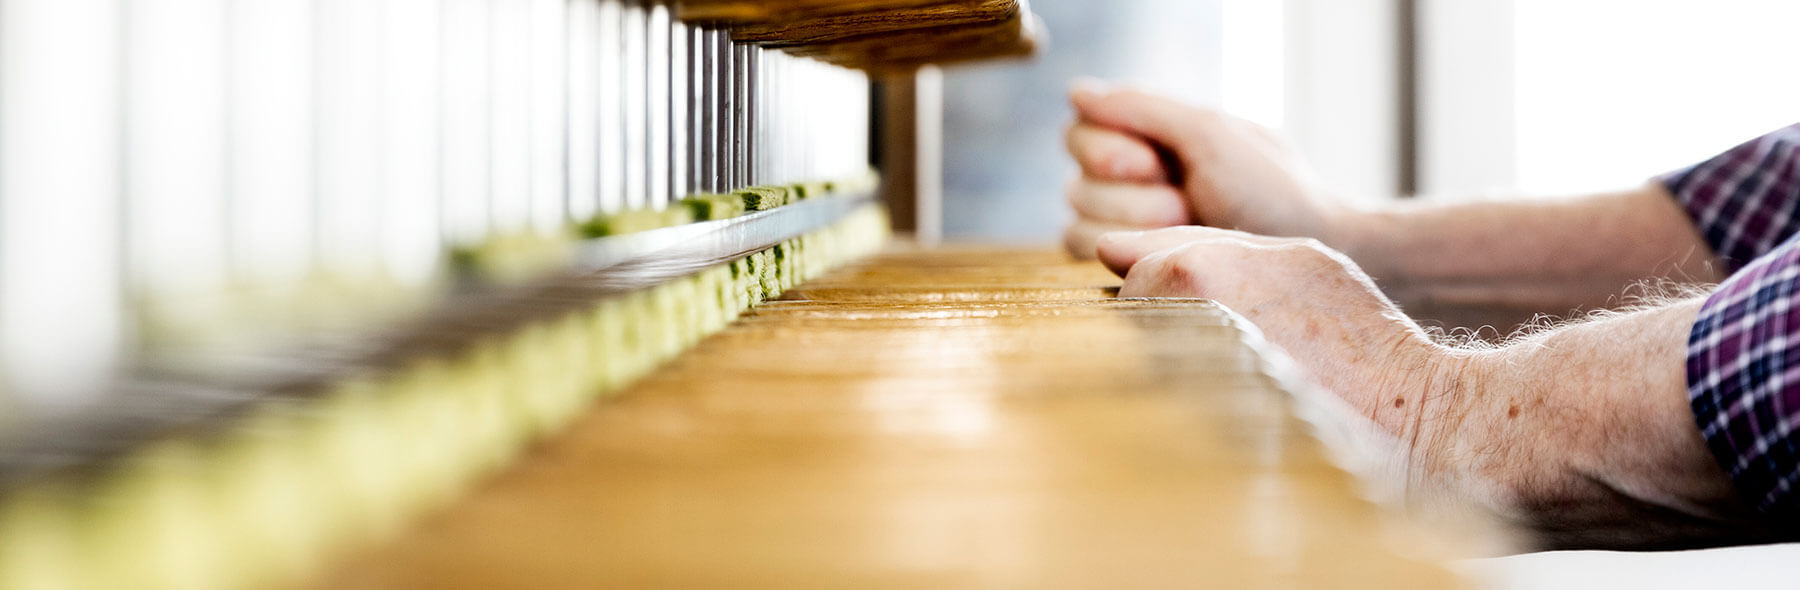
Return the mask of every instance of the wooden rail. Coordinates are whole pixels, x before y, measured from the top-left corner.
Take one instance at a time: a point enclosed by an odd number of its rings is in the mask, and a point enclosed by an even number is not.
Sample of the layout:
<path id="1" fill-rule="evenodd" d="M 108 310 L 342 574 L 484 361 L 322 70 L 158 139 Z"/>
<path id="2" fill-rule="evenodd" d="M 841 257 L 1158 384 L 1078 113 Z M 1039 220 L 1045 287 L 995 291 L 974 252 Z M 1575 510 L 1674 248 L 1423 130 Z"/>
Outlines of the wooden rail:
<path id="1" fill-rule="evenodd" d="M 923 65 L 1030 55 L 1040 43 L 1034 16 L 1021 0 L 782 0 L 770 2 L 739 0 L 689 0 L 676 6 L 676 15 L 686 20 L 717 23 L 730 29 L 733 41 L 787 49 L 794 53 L 813 56 L 844 66 L 870 70 L 903 71 Z"/>

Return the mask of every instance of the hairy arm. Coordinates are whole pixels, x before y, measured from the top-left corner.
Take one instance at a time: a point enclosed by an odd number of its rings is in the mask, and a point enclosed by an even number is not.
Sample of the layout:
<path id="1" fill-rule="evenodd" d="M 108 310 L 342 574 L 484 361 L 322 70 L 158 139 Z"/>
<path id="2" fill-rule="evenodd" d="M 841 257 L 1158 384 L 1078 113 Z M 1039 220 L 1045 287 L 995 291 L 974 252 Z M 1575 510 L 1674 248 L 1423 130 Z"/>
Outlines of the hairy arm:
<path id="1" fill-rule="evenodd" d="M 1652 182 L 1635 189 L 1573 198 L 1443 203 L 1401 202 L 1350 214 L 1349 230 L 1325 243 L 1345 251 L 1379 282 L 1382 288 L 1416 318 L 1436 320 L 1456 327 L 1515 326 L 1538 314 L 1565 315 L 1571 312 L 1619 307 L 1619 296 L 1635 283 L 1651 279 L 1685 283 L 1713 283 L 1723 279 L 1723 268 L 1680 207 L 1661 184 Z"/>
<path id="2" fill-rule="evenodd" d="M 1392 432 L 1414 443 L 1414 456 L 1430 473 L 1474 487 L 1461 490 L 1528 530 L 1546 548 L 1598 547 L 1663 548 L 1768 540 L 1772 532 L 1758 524 L 1756 513 L 1740 499 L 1701 438 L 1689 406 L 1684 369 L 1687 335 L 1702 300 L 1692 299 L 1654 308 L 1613 315 L 1540 333 L 1498 349 L 1471 352 L 1445 348 L 1434 353 L 1436 365 L 1423 384 L 1395 389 L 1390 397 L 1403 398 L 1406 391 L 1423 391 L 1424 403 L 1412 408 L 1397 408 L 1381 399 L 1364 401 L 1368 412 Z"/>
<path id="3" fill-rule="evenodd" d="M 1436 343 L 1394 306 L 1352 260 L 1314 240 L 1269 237 L 1209 228 L 1181 227 L 1145 232 L 1108 234 L 1099 241 L 1100 260 L 1125 277 L 1120 296 L 1211 298 L 1243 314 L 1319 382 L 1400 442 L 1412 488 L 1430 493 L 1444 491 L 1485 506 L 1530 532 L 1539 546 L 1632 548 L 1696 546 L 1772 538 L 1760 514 L 1743 502 L 1702 439 L 1687 401 L 1685 345 L 1702 301 L 1695 299 L 1609 316 L 1545 331 L 1498 348 L 1457 348 Z"/>

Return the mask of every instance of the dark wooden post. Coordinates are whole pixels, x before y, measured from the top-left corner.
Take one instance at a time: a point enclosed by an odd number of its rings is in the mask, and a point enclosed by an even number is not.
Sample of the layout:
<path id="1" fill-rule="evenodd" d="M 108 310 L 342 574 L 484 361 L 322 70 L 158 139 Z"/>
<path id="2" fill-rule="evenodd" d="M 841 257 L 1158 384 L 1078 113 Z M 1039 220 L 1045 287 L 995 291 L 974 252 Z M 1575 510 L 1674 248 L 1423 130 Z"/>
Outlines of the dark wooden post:
<path id="1" fill-rule="evenodd" d="M 912 72 L 886 74 L 879 79 L 880 107 L 879 117 L 880 131 L 879 168 L 882 174 L 882 196 L 887 204 L 895 230 L 910 233 L 921 243 L 932 243 L 941 238 L 942 81 L 940 71 L 930 65 Z"/>

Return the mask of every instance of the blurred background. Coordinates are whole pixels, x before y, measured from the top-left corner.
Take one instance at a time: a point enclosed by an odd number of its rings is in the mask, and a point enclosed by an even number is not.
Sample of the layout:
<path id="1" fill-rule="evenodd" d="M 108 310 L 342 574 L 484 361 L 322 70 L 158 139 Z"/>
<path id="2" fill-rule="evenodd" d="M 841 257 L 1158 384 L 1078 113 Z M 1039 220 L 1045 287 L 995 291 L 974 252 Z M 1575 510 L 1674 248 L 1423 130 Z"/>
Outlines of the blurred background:
<path id="1" fill-rule="evenodd" d="M 1056 238 L 1068 216 L 1060 200 L 1062 182 L 1074 173 L 1073 165 L 1063 153 L 1063 128 L 1071 118 L 1065 97 L 1070 80 L 1079 76 L 1096 76 L 1135 84 L 1200 104 L 1217 104 L 1220 99 L 1222 0 L 1132 0 L 1124 2 L 1039 1 L 1032 5 L 1046 26 L 1050 42 L 1033 61 L 988 63 L 949 69 L 944 74 L 944 230 L 947 236 L 1026 241 Z"/>
<path id="2" fill-rule="evenodd" d="M 1416 194 L 1442 198 L 1524 194 L 1549 196 L 1628 186 L 1800 119 L 1800 79 L 1784 69 L 1800 4 L 1789 0 L 1723 0 L 1701 3 L 1667 0 L 1121 0 L 1103 2 L 1040 0 L 1032 4 L 1045 22 L 1050 42 L 1035 61 L 947 69 L 944 78 L 944 228 L 947 236 L 1015 241 L 1053 241 L 1071 216 L 1062 204 L 1062 185 L 1076 170 L 1062 151 L 1061 130 L 1070 118 L 1064 96 L 1071 77 L 1091 76 L 1143 86 L 1200 105 L 1214 106 L 1275 128 L 1306 156 L 1322 180 L 1350 198 L 1377 199 Z"/>
<path id="3" fill-rule="evenodd" d="M 236 354 L 253 343 L 348 331 L 430 304 L 447 283 L 446 248 L 559 236 L 574 218 L 631 207 L 656 206 L 685 193 L 674 165 L 646 165 L 644 154 L 674 155 L 679 118 L 644 91 L 676 90 L 669 63 L 689 40 L 664 3 L 539 0 L 0 0 L 0 310 L 0 398 L 56 405 L 98 388 L 130 355 L 159 343 Z M 945 67 L 927 86 L 941 94 L 941 169 L 919 177 L 920 188 L 944 196 L 925 215 L 951 239 L 1053 243 L 1069 219 L 1062 188 L 1076 172 L 1063 147 L 1068 83 L 1084 75 L 1137 86 L 1260 122 L 1287 138 L 1336 193 L 1360 200 L 1569 194 L 1635 184 L 1800 118 L 1800 78 L 1783 68 L 1800 5 L 1789 0 L 1286 0 L 1038 0 L 1043 46 L 1033 58 Z M 845 108 L 793 108 L 801 127 L 853 147 L 815 151 L 861 172 L 869 100 L 822 101 Z M 847 86 L 842 96 L 868 95 L 861 72 L 825 70 L 819 75 Z M 671 52 L 625 50 L 652 43 Z"/>

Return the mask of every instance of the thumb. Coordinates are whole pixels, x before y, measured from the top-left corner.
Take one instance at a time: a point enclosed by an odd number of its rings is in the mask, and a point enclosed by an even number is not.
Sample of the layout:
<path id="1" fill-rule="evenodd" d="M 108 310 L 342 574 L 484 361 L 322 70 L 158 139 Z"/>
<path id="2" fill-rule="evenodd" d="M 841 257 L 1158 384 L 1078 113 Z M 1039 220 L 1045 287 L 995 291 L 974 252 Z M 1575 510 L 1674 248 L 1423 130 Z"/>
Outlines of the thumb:
<path id="1" fill-rule="evenodd" d="M 1132 89 L 1116 89 L 1093 79 L 1080 79 L 1075 82 L 1070 92 L 1071 102 L 1078 116 L 1085 121 L 1137 135 L 1179 153 L 1191 142 L 1197 120 L 1204 112 L 1175 100 Z"/>

